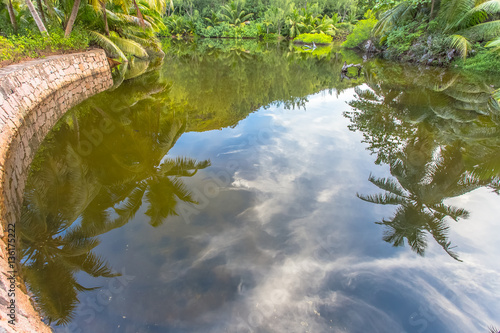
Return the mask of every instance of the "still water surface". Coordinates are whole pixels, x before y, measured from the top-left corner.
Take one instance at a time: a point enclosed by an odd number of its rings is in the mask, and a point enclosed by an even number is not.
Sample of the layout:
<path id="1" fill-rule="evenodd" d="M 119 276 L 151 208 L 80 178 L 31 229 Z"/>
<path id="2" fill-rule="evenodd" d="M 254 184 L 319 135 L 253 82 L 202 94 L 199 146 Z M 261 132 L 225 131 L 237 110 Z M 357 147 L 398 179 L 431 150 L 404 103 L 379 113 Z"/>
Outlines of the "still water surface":
<path id="1" fill-rule="evenodd" d="M 46 318 L 58 332 L 486 332 L 489 325 L 500 324 L 499 241 L 500 110 L 489 94 L 500 82 L 437 69 L 421 69 L 374 61 L 365 63 L 361 77 L 349 79 L 340 75 L 341 63 L 361 61 L 355 55 L 329 48 L 307 53 L 298 48 L 246 42 L 209 42 L 194 44 L 168 43 L 163 64 L 140 65 L 112 90 L 95 96 L 68 112 L 48 135 L 33 164 L 25 195 L 21 235 L 24 275 Z"/>

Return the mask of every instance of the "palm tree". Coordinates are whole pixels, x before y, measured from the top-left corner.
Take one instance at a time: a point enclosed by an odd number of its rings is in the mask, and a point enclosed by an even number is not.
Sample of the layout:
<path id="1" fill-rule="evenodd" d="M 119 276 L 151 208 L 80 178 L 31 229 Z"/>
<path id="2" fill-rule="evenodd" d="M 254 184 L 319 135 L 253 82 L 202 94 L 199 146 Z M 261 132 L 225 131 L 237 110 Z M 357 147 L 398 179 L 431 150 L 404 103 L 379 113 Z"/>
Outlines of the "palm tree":
<path id="1" fill-rule="evenodd" d="M 12 2 L 12 0 L 8 0 L 8 1 L 6 4 L 7 9 L 9 16 L 14 32 L 17 32 L 17 22 L 15 14 L 14 9 Z"/>
<path id="2" fill-rule="evenodd" d="M 292 38 L 292 39 L 300 34 L 303 27 L 302 20 L 302 18 L 297 9 L 294 9 L 291 15 L 289 16 L 288 21 L 288 25 L 290 26 L 289 31 L 289 37 Z"/>
<path id="3" fill-rule="evenodd" d="M 246 14 L 245 11 L 241 7 L 244 5 L 238 1 L 231 1 L 231 3 L 227 5 L 221 7 L 223 12 L 221 15 L 223 19 L 229 23 L 234 26 L 238 26 L 242 24 L 253 16 L 253 13 Z"/>
<path id="4" fill-rule="evenodd" d="M 444 32 L 451 35 L 449 38 L 451 46 L 456 48 L 461 54 L 464 59 L 470 51 L 473 42 L 477 41 L 493 39 L 497 37 L 500 30 L 500 20 L 491 20 L 491 18 L 500 13 L 500 3 L 496 0 L 491 0 L 483 2 L 478 2 L 471 0 L 444 0 L 441 4 L 440 11 L 437 18 L 439 21 L 444 23 Z"/>
<path id="5" fill-rule="evenodd" d="M 204 20 L 207 21 L 210 27 L 214 27 L 218 25 L 220 22 L 219 13 L 212 11 L 211 10 L 210 17 L 205 17 Z"/>
<path id="6" fill-rule="evenodd" d="M 30 0 L 25 0 L 25 2 L 38 28 L 42 35 L 49 35 L 46 28 L 44 24 L 34 7 Z"/>
<path id="7" fill-rule="evenodd" d="M 68 38 L 73 28 L 73 26 L 77 16 L 81 1 L 82 0 L 74 0 L 74 1 L 72 9 L 70 16 L 66 25 L 65 32 L 65 38 Z"/>
<path id="8" fill-rule="evenodd" d="M 311 33 L 324 33 L 329 35 L 334 36 L 335 34 L 336 29 L 334 25 L 336 22 L 337 18 L 338 17 L 334 16 L 334 19 L 330 18 L 328 15 L 324 15 L 321 19 L 317 17 L 316 21 L 315 26 Z"/>
<path id="9" fill-rule="evenodd" d="M 103 11 L 107 14 L 104 17 L 105 28 L 104 34 L 98 31 L 101 27 L 93 22 L 91 22 L 93 31 L 90 32 L 95 42 L 105 49 L 109 56 L 119 58 L 124 62 L 128 62 L 127 54 L 137 58 L 145 59 L 151 56 L 158 56 L 163 57 L 163 53 L 159 44 L 159 40 L 155 37 L 155 32 L 164 27 L 155 5 L 144 4 L 140 4 L 141 11 L 143 15 L 145 29 L 140 28 L 142 24 L 141 20 L 137 17 L 127 13 L 127 4 L 124 0 L 118 3 L 125 13 L 116 12 L 101 8 L 102 2 L 95 0 L 93 2 L 95 12 Z"/>

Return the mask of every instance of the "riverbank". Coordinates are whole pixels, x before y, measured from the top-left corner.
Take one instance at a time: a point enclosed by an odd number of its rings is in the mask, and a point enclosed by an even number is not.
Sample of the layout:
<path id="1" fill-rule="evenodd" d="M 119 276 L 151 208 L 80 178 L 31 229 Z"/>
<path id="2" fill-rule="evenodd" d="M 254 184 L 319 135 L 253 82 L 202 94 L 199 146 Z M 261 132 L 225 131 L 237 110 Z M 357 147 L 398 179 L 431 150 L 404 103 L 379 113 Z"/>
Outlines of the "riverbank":
<path id="1" fill-rule="evenodd" d="M 24 189 L 30 164 L 40 144 L 48 132 L 62 115 L 70 108 L 87 98 L 112 86 L 111 72 L 104 50 L 93 50 L 87 52 L 65 55 L 52 56 L 5 67 L 0 69 L 0 212 L 1 225 L 0 258 L 2 271 L 7 273 L 0 275 L 0 327 L 9 332 L 50 332 L 49 328 L 42 322 L 25 289 L 20 274 L 17 241 L 19 236 L 16 232 L 16 221 L 19 221 Z"/>

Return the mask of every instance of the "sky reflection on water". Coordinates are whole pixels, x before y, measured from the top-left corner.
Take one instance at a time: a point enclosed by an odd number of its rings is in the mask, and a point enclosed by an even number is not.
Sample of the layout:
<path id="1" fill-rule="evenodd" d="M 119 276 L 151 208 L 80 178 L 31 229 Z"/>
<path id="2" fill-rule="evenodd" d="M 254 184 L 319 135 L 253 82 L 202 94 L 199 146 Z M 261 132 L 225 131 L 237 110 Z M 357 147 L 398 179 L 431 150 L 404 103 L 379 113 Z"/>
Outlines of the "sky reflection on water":
<path id="1" fill-rule="evenodd" d="M 420 257 L 406 247 L 394 248 L 381 240 L 383 230 L 372 222 L 393 214 L 394 206 L 380 206 L 358 200 L 355 193 L 376 193 L 374 186 L 367 181 L 368 175 L 390 176 L 388 167 L 373 164 L 375 158 L 365 150 L 361 135 L 347 130 L 348 121 L 341 113 L 349 109 L 345 102 L 352 99 L 353 91 L 348 90 L 337 98 L 325 91 L 309 97 L 305 110 L 286 110 L 277 106 L 254 113 L 234 127 L 199 133 L 184 133 L 168 156 L 187 156 L 199 160 L 210 159 L 212 165 L 186 181 L 186 185 L 196 194 L 201 205 L 184 207 L 185 211 L 157 228 L 150 227 L 144 208 L 125 226 L 103 235 L 95 252 L 104 256 L 115 269 L 133 277 L 119 293 L 107 293 L 113 297 L 93 315 L 77 316 L 73 322 L 85 332 L 254 332 L 480 332 L 497 320 L 500 312 L 498 266 L 495 260 L 500 255 L 495 236 L 500 230 L 497 222 L 499 197 L 484 188 L 450 200 L 471 210 L 471 218 L 452 225 L 450 237 L 457 246 L 464 263 L 454 261 L 438 245 L 430 242 L 426 257 Z M 104 291 L 100 290 L 80 295 L 82 311 L 92 307 L 85 301 Z M 89 278 L 81 274 L 82 282 Z"/>

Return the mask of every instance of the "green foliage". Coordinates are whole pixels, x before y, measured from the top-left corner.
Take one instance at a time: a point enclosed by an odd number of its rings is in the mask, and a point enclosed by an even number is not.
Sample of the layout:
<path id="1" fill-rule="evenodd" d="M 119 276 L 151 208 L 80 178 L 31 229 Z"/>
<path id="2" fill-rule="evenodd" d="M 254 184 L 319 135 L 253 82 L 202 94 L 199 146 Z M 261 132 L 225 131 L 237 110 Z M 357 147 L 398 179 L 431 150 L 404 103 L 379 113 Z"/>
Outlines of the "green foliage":
<path id="1" fill-rule="evenodd" d="M 398 55 L 409 50 L 415 40 L 424 34 L 426 28 L 426 24 L 421 24 L 417 21 L 413 21 L 407 25 L 402 26 L 394 29 L 389 32 L 385 40 L 386 45 L 391 48 L 395 50 Z"/>
<path id="2" fill-rule="evenodd" d="M 351 34 L 347 36 L 346 41 L 342 45 L 343 47 L 352 48 L 357 47 L 361 43 L 366 40 L 370 38 L 373 29 L 378 21 L 372 14 L 368 19 L 358 21 L 355 26 Z"/>
<path id="3" fill-rule="evenodd" d="M 418 0 L 408 0 L 394 3 L 381 16 L 373 31 L 375 36 L 379 36 L 381 42 L 385 44 L 386 49 L 383 53 L 391 58 L 400 57 L 413 61 L 441 64 L 448 63 L 456 54 L 464 59 L 471 54 L 473 44 L 477 42 L 491 42 L 487 44 L 494 51 L 499 49 L 496 40 L 500 31 L 500 2 L 496 0 L 477 1 L 471 0 L 444 0 L 440 1 Z M 434 43 L 435 36 L 441 36 L 437 39 L 440 43 Z M 422 50 L 426 43 L 429 50 Z M 383 2 L 387 4 L 394 2 L 390 0 Z M 433 39 L 432 43 L 425 40 Z"/>
<path id="4" fill-rule="evenodd" d="M 15 47 L 14 46 L 12 42 L 8 40 L 4 37 L 0 36 L 0 61 L 10 59 L 13 57 Z"/>
<path id="5" fill-rule="evenodd" d="M 246 13 L 244 9 L 241 8 L 244 6 L 244 2 L 238 1 L 232 1 L 227 5 L 221 7 L 222 9 L 221 18 L 230 24 L 236 26 L 244 24 L 244 22 L 250 19 L 253 15 L 253 13 Z"/>
<path id="6" fill-rule="evenodd" d="M 461 68 L 466 70 L 470 70 L 475 72 L 486 73 L 500 73 L 500 55 L 494 52 L 488 50 L 483 47 L 479 46 L 475 46 L 476 54 L 466 59 L 462 59 L 454 63 Z"/>
<path id="7" fill-rule="evenodd" d="M 317 33 L 311 34 L 305 33 L 307 34 L 301 34 L 295 38 L 294 37 L 294 42 L 309 43 L 324 44 L 328 44 L 332 42 L 333 38 L 330 36 L 326 34 L 322 33 Z"/>
<path id="8" fill-rule="evenodd" d="M 337 29 L 342 33 L 346 33 L 348 34 L 352 32 L 355 26 L 356 25 L 354 25 L 350 23 L 338 23 L 336 26 Z"/>
<path id="9" fill-rule="evenodd" d="M 196 22 L 192 19 L 186 16 L 174 15 L 165 18 L 164 23 L 166 28 L 161 31 L 160 34 L 165 35 L 190 36 L 194 35 L 196 28 Z"/>
<path id="10" fill-rule="evenodd" d="M 89 45 L 90 38 L 88 32 L 82 29 L 76 29 L 69 38 L 64 38 L 64 31 L 61 29 L 55 29 L 50 31 L 50 36 L 44 36 L 38 33 L 33 33 L 29 31 L 24 35 L 9 35 L 8 38 L 0 37 L 0 60 L 5 60 L 18 61 L 27 58 L 36 58 L 53 53 L 63 53 L 86 49 Z"/>

